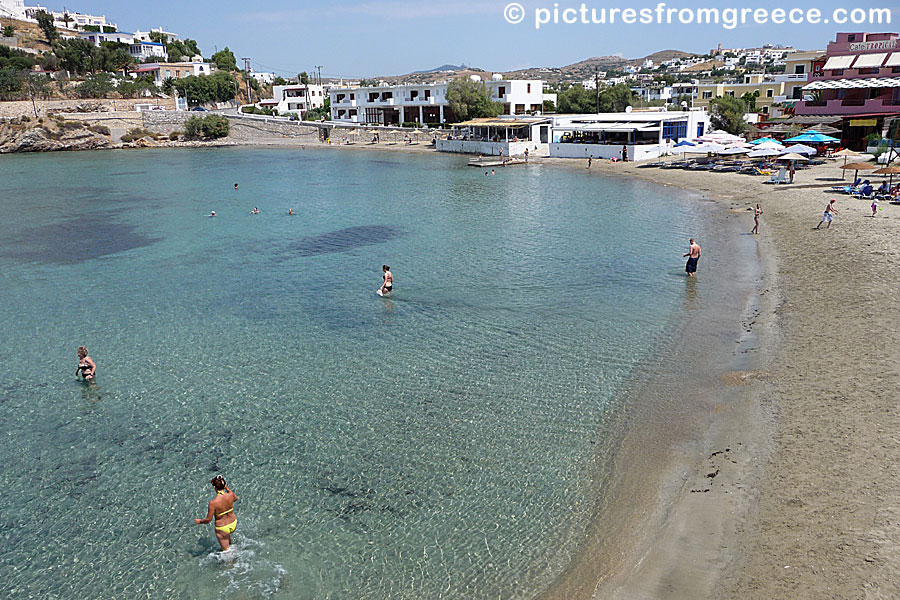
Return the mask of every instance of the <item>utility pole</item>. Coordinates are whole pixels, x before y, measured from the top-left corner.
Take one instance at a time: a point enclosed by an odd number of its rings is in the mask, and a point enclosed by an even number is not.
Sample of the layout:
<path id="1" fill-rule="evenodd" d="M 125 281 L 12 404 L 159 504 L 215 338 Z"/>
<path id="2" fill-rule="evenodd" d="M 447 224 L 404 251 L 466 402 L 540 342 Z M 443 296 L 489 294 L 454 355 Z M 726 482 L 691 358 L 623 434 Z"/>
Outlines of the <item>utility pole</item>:
<path id="1" fill-rule="evenodd" d="M 599 114 L 600 112 L 600 90 L 599 75 L 599 71 L 595 71 L 595 80 L 596 102 L 596 113 Z"/>
<path id="2" fill-rule="evenodd" d="M 252 103 L 251 95 L 250 76 L 250 58 L 246 57 L 242 58 L 243 62 L 244 60 L 246 82 L 247 84 L 247 90 L 248 104 Z"/>

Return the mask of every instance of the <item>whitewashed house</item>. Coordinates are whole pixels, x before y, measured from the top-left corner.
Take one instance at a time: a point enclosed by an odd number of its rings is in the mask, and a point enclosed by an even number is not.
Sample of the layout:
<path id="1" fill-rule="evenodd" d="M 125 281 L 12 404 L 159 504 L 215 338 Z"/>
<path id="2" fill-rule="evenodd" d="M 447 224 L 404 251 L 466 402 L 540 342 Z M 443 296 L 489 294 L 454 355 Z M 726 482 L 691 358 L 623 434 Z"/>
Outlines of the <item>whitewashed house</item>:
<path id="1" fill-rule="evenodd" d="M 452 119 L 446 98 L 449 82 L 427 84 L 411 84 L 345 88 L 336 87 L 329 90 L 332 120 L 338 121 L 392 125 L 400 125 L 404 123 L 433 124 L 446 122 Z M 506 80 L 495 74 L 491 80 L 484 82 L 490 92 L 492 101 L 499 103 L 503 106 L 502 114 L 513 115 L 539 114 L 543 107 L 543 82 L 539 80 Z M 480 77 L 473 76 L 478 82 Z"/>
<path id="2" fill-rule="evenodd" d="M 709 129 L 709 115 L 706 111 L 696 110 L 676 112 L 660 109 L 643 111 L 559 116 L 553 118 L 552 140 L 549 146 L 549 155 L 553 157 L 570 158 L 621 159 L 623 147 L 627 150 L 629 161 L 641 161 L 656 158 L 670 152 L 673 144 L 683 139 L 692 139 L 704 135 Z"/>

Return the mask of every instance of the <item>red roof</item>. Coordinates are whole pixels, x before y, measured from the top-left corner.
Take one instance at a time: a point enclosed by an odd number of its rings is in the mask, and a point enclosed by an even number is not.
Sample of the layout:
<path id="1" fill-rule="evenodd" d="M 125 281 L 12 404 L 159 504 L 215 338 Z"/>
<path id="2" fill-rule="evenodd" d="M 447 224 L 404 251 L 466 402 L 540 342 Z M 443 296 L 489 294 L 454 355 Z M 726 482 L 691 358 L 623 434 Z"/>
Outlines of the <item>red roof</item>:
<path id="1" fill-rule="evenodd" d="M 155 67 L 141 67 L 137 69 L 131 70 L 131 72 L 138 73 L 156 71 L 160 69 L 161 68 L 157 66 Z"/>

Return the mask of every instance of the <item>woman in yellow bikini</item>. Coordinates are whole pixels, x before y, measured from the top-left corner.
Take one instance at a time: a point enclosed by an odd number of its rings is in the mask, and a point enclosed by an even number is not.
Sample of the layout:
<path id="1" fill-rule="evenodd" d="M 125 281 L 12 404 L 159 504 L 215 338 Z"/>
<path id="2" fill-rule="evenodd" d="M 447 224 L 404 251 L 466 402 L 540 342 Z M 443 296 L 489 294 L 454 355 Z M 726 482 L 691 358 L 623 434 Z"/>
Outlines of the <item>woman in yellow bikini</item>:
<path id="1" fill-rule="evenodd" d="M 231 535 L 236 527 L 236 516 L 233 508 L 234 502 L 238 499 L 235 493 L 227 487 L 224 477 L 219 475 L 210 480 L 217 494 L 215 498 L 208 503 L 208 515 L 203 519 L 195 519 L 195 524 L 209 524 L 215 517 L 215 533 L 218 541 L 223 551 L 227 551 L 231 544 Z"/>

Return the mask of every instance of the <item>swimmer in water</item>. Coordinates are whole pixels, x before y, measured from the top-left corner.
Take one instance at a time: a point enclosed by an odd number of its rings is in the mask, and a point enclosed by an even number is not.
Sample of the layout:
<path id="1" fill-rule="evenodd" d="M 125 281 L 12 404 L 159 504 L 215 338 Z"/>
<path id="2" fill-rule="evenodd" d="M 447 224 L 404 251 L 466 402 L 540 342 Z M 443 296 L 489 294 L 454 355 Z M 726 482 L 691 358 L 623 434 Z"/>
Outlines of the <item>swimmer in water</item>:
<path id="1" fill-rule="evenodd" d="M 237 183 L 235 183 L 234 186 L 234 190 L 237 191 L 238 191 L 239 184 Z"/>
<path id="2" fill-rule="evenodd" d="M 288 216 L 289 215 L 295 215 L 295 214 L 292 208 L 289 208 Z"/>
<path id="3" fill-rule="evenodd" d="M 215 211 L 211 211 L 210 217 L 215 217 L 217 216 Z"/>
<path id="4" fill-rule="evenodd" d="M 383 284 L 378 292 L 382 295 L 388 294 L 392 292 L 393 280 L 393 276 L 388 265 L 383 265 L 383 274 L 384 280 Z"/>
<path id="5" fill-rule="evenodd" d="M 216 497 L 208 503 L 208 512 L 206 517 L 202 519 L 195 519 L 195 524 L 208 524 L 215 518 L 215 534 L 222 551 L 228 551 L 231 545 L 231 535 L 236 529 L 236 517 L 233 506 L 238 499 L 235 493 L 227 487 L 224 477 L 218 475 L 210 481 L 216 491 Z"/>
<path id="6" fill-rule="evenodd" d="M 87 347 L 80 346 L 77 351 L 79 362 L 76 371 L 76 376 L 80 375 L 84 380 L 89 382 L 94 380 L 96 373 L 96 365 L 92 359 L 88 355 Z"/>
<path id="7" fill-rule="evenodd" d="M 255 206 L 251 212 L 250 210 L 250 214 L 259 214 L 259 209 L 256 207 Z"/>

